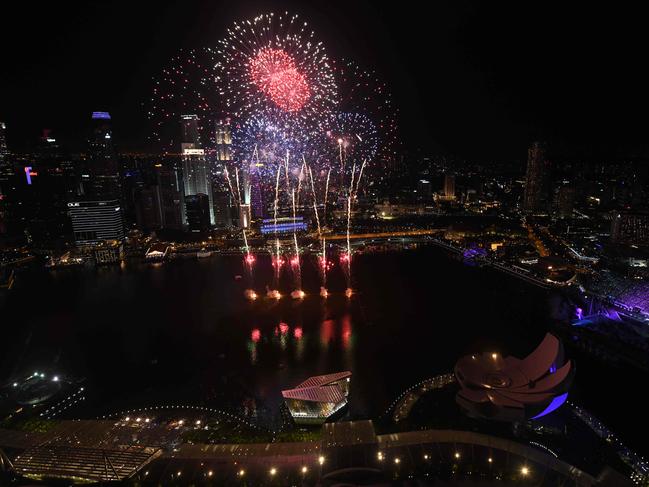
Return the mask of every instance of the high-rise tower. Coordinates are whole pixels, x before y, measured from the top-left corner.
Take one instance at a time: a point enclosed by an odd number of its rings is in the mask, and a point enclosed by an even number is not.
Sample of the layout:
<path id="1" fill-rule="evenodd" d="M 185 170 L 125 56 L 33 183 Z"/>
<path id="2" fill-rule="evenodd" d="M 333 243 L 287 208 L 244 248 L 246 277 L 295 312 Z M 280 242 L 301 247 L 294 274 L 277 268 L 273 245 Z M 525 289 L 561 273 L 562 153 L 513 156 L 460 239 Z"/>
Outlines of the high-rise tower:
<path id="1" fill-rule="evenodd" d="M 451 174 L 445 174 L 444 181 L 444 197 L 449 200 L 455 199 L 455 176 Z"/>
<path id="2" fill-rule="evenodd" d="M 217 161 L 223 163 L 231 160 L 231 146 L 232 142 L 231 127 L 231 123 L 230 118 L 217 119 L 215 126 L 215 133 L 216 151 Z"/>
<path id="3" fill-rule="evenodd" d="M 91 132 L 88 141 L 88 172 L 89 180 L 85 187 L 86 196 L 93 200 L 106 200 L 121 199 L 121 189 L 119 169 L 119 164 L 113 142 L 111 122 L 111 115 L 107 112 L 93 112 Z"/>
<path id="4" fill-rule="evenodd" d="M 546 151 L 544 146 L 537 141 L 528 149 L 528 157 L 523 207 L 526 212 L 531 213 L 547 211 L 549 202 L 548 191 L 549 164 L 546 158 Z"/>
<path id="5" fill-rule="evenodd" d="M 2 194 L 2 187 L 3 183 L 7 183 L 9 178 L 13 176 L 13 168 L 11 163 L 9 160 L 9 154 L 6 141 L 6 126 L 4 122 L 0 121 L 0 194 Z"/>
<path id="6" fill-rule="evenodd" d="M 197 115 L 189 114 L 191 115 L 181 115 L 182 137 L 181 149 L 182 151 L 182 167 L 185 198 L 201 194 L 207 196 L 209 203 L 210 223 L 215 224 L 211 179 L 207 160 L 205 155 L 205 151 L 202 147 L 199 135 L 199 121 Z"/>

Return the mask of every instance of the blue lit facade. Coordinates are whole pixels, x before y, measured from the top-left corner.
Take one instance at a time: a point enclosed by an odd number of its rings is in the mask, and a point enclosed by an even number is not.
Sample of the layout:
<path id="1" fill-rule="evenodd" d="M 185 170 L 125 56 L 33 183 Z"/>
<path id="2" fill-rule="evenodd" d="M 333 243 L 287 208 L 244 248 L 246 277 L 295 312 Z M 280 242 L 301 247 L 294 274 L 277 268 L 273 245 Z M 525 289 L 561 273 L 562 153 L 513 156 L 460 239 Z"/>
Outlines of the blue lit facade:
<path id="1" fill-rule="evenodd" d="M 307 231 L 308 227 L 307 223 L 300 217 L 293 218 L 289 217 L 279 218 L 275 221 L 275 219 L 263 219 L 261 227 L 261 233 L 265 235 L 268 234 L 287 234 L 295 232 L 302 232 Z"/>

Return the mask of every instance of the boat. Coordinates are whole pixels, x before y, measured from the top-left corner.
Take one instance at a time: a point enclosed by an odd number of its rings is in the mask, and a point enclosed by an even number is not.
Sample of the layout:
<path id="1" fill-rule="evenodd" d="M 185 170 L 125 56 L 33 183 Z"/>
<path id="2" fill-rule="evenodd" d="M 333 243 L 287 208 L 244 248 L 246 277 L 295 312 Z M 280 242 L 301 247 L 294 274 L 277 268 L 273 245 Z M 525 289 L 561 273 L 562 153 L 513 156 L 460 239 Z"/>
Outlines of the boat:
<path id="1" fill-rule="evenodd" d="M 203 258 L 210 257 L 212 254 L 212 252 L 205 249 L 202 249 L 196 253 L 197 258 Z"/>

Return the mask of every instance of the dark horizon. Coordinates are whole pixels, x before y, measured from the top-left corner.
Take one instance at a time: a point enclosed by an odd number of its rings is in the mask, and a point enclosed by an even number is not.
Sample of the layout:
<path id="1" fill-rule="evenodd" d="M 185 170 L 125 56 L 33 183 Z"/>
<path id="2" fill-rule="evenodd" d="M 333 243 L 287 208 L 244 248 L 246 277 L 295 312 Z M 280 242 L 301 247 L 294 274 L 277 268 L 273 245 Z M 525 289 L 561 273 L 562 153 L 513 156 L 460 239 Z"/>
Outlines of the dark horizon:
<path id="1" fill-rule="evenodd" d="M 287 10 L 301 14 L 325 43 L 330 57 L 352 59 L 365 68 L 375 69 L 391 88 L 396 106 L 400 107 L 400 136 L 408 153 L 448 153 L 460 158 L 488 161 L 525 161 L 528 143 L 542 139 L 561 153 L 587 159 L 646 155 L 649 151 L 646 141 L 647 124 L 643 116 L 649 107 L 646 89 L 649 80 L 642 67 L 641 16 L 629 10 L 579 9 L 556 5 L 486 5 L 475 2 L 441 2 L 429 7 L 434 11 L 424 13 L 415 2 L 404 8 L 383 8 L 366 1 L 351 4 L 342 2 L 282 2 L 274 11 Z M 147 122 L 142 105 L 151 92 L 151 80 L 178 50 L 214 45 L 231 23 L 271 10 L 262 2 L 229 3 L 197 1 L 131 5 L 123 2 L 76 6 L 57 4 L 38 7 L 25 4 L 16 7 L 13 19 L 29 19 L 12 23 L 0 36 L 6 49 L 6 72 L 0 81 L 0 120 L 6 121 L 9 148 L 21 152 L 33 147 L 43 128 L 50 128 L 63 144 L 81 150 L 92 110 L 107 110 L 113 115 L 116 143 L 121 151 L 147 150 Z"/>

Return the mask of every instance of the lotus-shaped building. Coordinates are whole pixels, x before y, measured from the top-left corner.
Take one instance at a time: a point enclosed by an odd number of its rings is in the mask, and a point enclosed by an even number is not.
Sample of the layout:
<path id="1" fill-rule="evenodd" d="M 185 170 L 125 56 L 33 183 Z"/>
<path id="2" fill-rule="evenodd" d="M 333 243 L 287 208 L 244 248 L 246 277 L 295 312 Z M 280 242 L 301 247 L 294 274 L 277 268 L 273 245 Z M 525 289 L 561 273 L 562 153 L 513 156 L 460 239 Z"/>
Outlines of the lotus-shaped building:
<path id="1" fill-rule="evenodd" d="M 565 361 L 562 343 L 553 335 L 548 333 L 540 345 L 527 358 L 504 357 L 497 353 L 485 353 L 461 357 L 455 367 L 455 374 L 461 388 L 456 397 L 457 402 L 470 416 L 505 421 L 520 421 L 539 418 L 548 414 L 560 407 L 567 399 L 567 392 L 574 373 L 574 367 L 571 361 Z"/>

